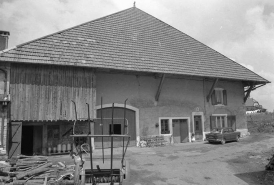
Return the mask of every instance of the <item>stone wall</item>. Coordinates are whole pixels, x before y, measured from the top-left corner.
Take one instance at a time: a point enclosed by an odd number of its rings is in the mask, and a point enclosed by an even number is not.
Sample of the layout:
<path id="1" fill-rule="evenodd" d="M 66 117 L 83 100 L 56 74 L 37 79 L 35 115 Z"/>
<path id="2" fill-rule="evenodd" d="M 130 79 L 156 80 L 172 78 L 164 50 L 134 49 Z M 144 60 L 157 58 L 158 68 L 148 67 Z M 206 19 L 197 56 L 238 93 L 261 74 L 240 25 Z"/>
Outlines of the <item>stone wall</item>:
<path id="1" fill-rule="evenodd" d="M 162 90 L 160 96 L 159 101 L 155 101 L 155 97 L 161 78 L 153 76 L 118 74 L 96 73 L 96 92 L 97 102 L 96 106 L 100 105 L 100 98 L 103 97 L 103 104 L 107 104 L 116 103 L 123 104 L 126 98 L 128 99 L 127 103 L 139 110 L 139 134 L 137 138 L 141 136 L 159 135 L 159 127 L 154 126 L 159 122 L 159 117 L 183 117 L 190 118 L 191 130 L 193 122 L 192 113 L 198 111 L 204 115 L 204 131 L 209 131 L 210 127 L 210 116 L 213 114 L 217 114 L 236 115 L 237 129 L 247 129 L 244 102 L 243 104 L 244 90 L 241 82 L 225 81 L 219 81 L 216 87 L 227 89 L 227 96 L 228 106 L 212 106 L 211 101 L 207 102 L 206 98 L 214 81 L 207 81 L 202 78 L 174 78 L 166 77 L 163 83 Z"/>

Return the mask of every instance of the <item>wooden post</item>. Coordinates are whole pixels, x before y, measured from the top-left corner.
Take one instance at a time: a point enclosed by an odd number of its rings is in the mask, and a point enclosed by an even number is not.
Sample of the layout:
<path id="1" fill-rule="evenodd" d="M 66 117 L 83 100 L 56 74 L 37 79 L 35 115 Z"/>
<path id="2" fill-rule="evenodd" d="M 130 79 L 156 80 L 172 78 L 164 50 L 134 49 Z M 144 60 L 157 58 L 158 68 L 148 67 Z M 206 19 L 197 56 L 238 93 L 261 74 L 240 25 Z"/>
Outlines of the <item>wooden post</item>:
<path id="1" fill-rule="evenodd" d="M 208 103 L 211 96 L 218 81 L 218 78 L 216 78 L 212 86 L 208 95 L 207 96 L 207 101 Z"/>
<path id="2" fill-rule="evenodd" d="M 165 78 L 165 74 L 163 74 L 159 85 L 158 88 L 157 92 L 155 96 L 155 101 L 157 101 L 158 102 L 160 95 L 163 84 L 163 82 Z"/>
<path id="3" fill-rule="evenodd" d="M 48 139 L 47 134 L 47 124 L 43 124 L 43 130 L 42 145 L 42 153 L 43 155 L 47 155 L 48 154 L 47 151 L 48 146 L 47 143 L 47 137 Z"/>
<path id="4" fill-rule="evenodd" d="M 245 96 L 244 99 L 244 103 L 246 103 L 246 101 L 250 94 L 253 89 L 254 86 L 253 83 L 252 83 L 247 91 Z"/>

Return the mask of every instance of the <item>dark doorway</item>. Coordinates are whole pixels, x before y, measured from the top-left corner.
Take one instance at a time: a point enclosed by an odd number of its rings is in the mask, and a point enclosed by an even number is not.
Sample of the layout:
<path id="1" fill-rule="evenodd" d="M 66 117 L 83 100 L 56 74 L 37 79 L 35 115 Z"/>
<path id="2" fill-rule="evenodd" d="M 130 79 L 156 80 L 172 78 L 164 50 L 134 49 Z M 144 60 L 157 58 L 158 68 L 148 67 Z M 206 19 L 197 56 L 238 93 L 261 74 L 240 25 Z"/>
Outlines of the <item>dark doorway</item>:
<path id="1" fill-rule="evenodd" d="M 33 133 L 34 127 L 32 126 L 23 126 L 22 129 L 22 136 L 21 153 L 24 155 L 33 155 Z"/>
<path id="2" fill-rule="evenodd" d="M 42 153 L 42 143 L 43 127 L 41 126 L 34 126 L 33 129 L 33 155 L 41 155 Z"/>
<path id="3" fill-rule="evenodd" d="M 194 128 L 195 136 L 195 140 L 201 140 L 203 139 L 203 135 L 202 122 L 202 117 L 199 115 L 195 115 L 194 118 Z"/>
<path id="4" fill-rule="evenodd" d="M 121 135 L 122 133 L 122 129 L 121 124 L 113 124 L 113 134 Z M 109 134 L 111 134 L 111 128 L 112 124 L 110 124 L 109 127 Z"/>
<path id="5" fill-rule="evenodd" d="M 42 153 L 42 143 L 43 127 L 41 126 L 22 126 L 22 138 L 21 143 L 22 141 L 21 148 L 21 153 L 24 155 L 41 155 Z"/>

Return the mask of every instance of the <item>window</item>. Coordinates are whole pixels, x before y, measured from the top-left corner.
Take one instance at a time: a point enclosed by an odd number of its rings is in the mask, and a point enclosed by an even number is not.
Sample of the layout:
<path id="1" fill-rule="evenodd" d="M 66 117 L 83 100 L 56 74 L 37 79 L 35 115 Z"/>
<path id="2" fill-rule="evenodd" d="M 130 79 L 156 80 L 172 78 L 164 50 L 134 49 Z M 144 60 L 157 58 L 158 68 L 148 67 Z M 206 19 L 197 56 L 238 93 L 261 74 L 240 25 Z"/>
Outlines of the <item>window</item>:
<path id="1" fill-rule="evenodd" d="M 218 128 L 228 127 L 234 129 L 232 130 L 236 130 L 236 116 L 234 115 L 218 114 L 212 114 L 214 115 L 210 116 L 210 130 L 212 130 Z"/>
<path id="2" fill-rule="evenodd" d="M 225 90 L 221 88 L 215 88 L 211 96 L 212 105 L 227 105 L 227 94 L 226 90 Z"/>
<path id="3" fill-rule="evenodd" d="M 161 134 L 170 134 L 170 128 L 169 119 L 161 119 Z"/>
<path id="4" fill-rule="evenodd" d="M 113 134 L 121 135 L 122 133 L 121 124 L 113 124 Z M 112 124 L 109 124 L 109 134 L 111 134 L 111 128 Z"/>
<path id="5" fill-rule="evenodd" d="M 61 139 L 59 138 L 60 134 L 60 126 L 58 125 L 49 125 L 48 128 L 48 139 Z"/>
<path id="6" fill-rule="evenodd" d="M 4 98 L 4 97 L 6 94 L 6 72 L 4 70 L 0 69 L 0 97 L 3 98 Z"/>
<path id="7" fill-rule="evenodd" d="M 211 130 L 215 128 L 220 128 L 227 127 L 227 115 L 214 115 L 210 117 L 210 122 Z"/>

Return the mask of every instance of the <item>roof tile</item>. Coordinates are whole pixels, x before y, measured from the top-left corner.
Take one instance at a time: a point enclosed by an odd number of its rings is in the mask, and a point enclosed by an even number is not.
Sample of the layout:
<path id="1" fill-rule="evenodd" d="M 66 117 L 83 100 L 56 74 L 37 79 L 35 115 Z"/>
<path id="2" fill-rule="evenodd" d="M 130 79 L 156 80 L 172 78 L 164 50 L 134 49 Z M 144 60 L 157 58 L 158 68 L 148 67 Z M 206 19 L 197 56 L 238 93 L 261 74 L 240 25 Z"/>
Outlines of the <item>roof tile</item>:
<path id="1" fill-rule="evenodd" d="M 268 81 L 255 73 L 237 63 L 191 37 L 150 15 L 137 8 L 133 7 L 111 15 L 82 24 L 69 29 L 22 44 L 13 49 L 7 51 L 0 54 L 0 61 L 38 63 L 62 65 L 72 65 L 135 71 L 176 74 L 209 77 L 215 77 L 227 79 L 244 80 L 253 81 L 257 83 L 268 83 Z"/>

